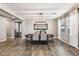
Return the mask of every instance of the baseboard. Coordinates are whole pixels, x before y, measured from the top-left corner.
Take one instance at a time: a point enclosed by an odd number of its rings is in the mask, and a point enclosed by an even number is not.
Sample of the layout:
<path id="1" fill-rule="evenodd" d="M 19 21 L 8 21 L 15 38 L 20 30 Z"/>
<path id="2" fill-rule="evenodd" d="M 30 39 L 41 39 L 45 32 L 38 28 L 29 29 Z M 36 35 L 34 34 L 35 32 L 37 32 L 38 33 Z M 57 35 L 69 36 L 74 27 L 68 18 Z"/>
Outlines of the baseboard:
<path id="1" fill-rule="evenodd" d="M 14 37 L 8 37 L 6 38 L 14 39 Z"/>
<path id="2" fill-rule="evenodd" d="M 61 40 L 63 42 L 67 44 L 70 45 L 70 43 L 66 42 L 67 41 Z M 60 40 L 60 39 L 59 39 Z"/>
<path id="3" fill-rule="evenodd" d="M 3 42 L 7 40 L 8 39 L 2 39 L 4 40 L 0 40 L 0 42 Z"/>
<path id="4" fill-rule="evenodd" d="M 79 49 L 78 47 L 73 46 L 69 43 L 68 43 L 63 40 L 58 39 L 61 41 L 75 48 Z"/>

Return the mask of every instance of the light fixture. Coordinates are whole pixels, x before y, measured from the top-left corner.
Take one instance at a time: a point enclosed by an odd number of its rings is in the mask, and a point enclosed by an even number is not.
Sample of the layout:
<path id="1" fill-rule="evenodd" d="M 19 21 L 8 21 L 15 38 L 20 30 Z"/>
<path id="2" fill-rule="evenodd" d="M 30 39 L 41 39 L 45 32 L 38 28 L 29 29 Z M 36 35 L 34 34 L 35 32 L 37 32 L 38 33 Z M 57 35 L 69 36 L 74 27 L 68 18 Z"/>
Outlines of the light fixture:
<path id="1" fill-rule="evenodd" d="M 42 20 L 40 18 L 42 18 L 43 13 L 39 13 L 39 21 Z"/>
<path id="2" fill-rule="evenodd" d="M 36 21 L 34 25 L 34 30 L 47 30 L 48 29 L 48 25 L 46 21 L 43 21 L 41 18 L 40 20 L 41 17 L 40 16 L 44 14 L 43 13 L 39 13 L 39 20 L 40 21 Z M 42 20 L 42 21 L 41 21 L 41 20 Z"/>

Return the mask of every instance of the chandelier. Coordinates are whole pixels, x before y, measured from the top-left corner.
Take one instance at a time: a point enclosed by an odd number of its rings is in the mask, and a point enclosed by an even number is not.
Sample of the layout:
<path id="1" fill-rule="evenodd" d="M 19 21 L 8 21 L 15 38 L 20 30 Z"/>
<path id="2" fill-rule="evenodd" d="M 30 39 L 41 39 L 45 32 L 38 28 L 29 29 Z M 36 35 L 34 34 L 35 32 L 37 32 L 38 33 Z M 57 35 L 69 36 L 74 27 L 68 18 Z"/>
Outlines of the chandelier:
<path id="1" fill-rule="evenodd" d="M 41 17 L 40 16 L 44 15 L 42 14 L 44 13 L 39 13 L 39 19 L 39 21 L 36 21 L 34 25 L 34 30 L 47 30 L 48 29 L 48 25 L 46 21 L 41 21 L 44 19 L 40 19 L 41 18 L 43 17 Z"/>

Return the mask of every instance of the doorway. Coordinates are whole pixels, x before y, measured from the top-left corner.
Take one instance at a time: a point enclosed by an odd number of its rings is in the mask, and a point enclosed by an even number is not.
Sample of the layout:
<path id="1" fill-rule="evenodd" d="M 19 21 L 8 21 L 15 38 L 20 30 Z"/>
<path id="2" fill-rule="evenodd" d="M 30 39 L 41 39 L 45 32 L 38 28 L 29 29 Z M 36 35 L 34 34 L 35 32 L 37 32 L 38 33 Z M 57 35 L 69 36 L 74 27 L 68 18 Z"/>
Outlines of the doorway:
<path id="1" fill-rule="evenodd" d="M 15 31 L 14 29 L 15 33 L 15 37 L 22 37 L 22 22 L 15 22 Z"/>

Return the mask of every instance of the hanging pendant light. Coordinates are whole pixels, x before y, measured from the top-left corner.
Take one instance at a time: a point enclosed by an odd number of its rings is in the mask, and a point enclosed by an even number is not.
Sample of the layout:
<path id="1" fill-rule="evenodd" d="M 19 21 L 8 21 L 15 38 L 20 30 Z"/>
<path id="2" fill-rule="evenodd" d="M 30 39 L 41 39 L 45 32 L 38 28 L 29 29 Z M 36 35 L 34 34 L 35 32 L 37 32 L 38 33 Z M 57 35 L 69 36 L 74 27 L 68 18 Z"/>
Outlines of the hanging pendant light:
<path id="1" fill-rule="evenodd" d="M 44 19 L 40 19 L 41 18 L 42 18 L 43 13 L 39 13 L 39 19 L 39 21 L 36 21 L 34 25 L 34 29 L 37 30 L 47 30 L 48 29 L 48 25 L 46 21 L 41 21 Z"/>
<path id="2" fill-rule="evenodd" d="M 36 23 L 46 23 L 46 21 L 43 21 L 42 17 L 43 13 L 39 13 L 39 21 L 36 21 Z"/>

